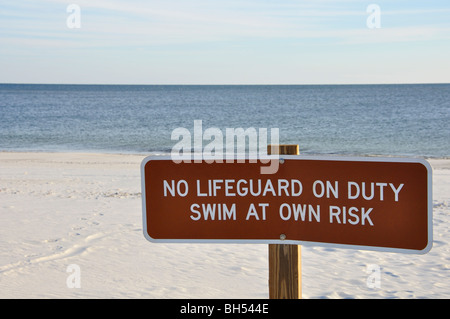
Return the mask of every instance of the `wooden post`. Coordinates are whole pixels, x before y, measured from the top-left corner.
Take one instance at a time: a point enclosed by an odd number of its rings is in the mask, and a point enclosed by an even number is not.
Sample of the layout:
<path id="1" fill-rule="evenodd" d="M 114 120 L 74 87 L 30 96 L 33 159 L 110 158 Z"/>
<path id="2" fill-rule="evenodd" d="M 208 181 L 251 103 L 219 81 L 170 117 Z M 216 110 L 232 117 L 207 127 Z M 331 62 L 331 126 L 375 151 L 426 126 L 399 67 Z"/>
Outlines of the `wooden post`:
<path id="1" fill-rule="evenodd" d="M 269 261 L 269 299 L 301 299 L 301 245 L 275 244 L 269 244 L 269 253 L 268 257 Z M 268 145 L 268 154 L 297 155 L 299 154 L 299 145 Z"/>

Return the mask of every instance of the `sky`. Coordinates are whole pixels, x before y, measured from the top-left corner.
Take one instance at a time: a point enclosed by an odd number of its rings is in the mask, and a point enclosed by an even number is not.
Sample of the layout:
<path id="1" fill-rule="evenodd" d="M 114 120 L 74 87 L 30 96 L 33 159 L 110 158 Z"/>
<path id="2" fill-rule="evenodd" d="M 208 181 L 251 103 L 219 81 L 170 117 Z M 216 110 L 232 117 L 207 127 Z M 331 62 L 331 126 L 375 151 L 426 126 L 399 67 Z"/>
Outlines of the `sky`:
<path id="1" fill-rule="evenodd" d="M 393 0 L 387 1 L 339 0 L 122 0 L 0 0 L 0 83 L 147 84 L 361 84 L 384 83 L 450 83 L 450 0 Z"/>

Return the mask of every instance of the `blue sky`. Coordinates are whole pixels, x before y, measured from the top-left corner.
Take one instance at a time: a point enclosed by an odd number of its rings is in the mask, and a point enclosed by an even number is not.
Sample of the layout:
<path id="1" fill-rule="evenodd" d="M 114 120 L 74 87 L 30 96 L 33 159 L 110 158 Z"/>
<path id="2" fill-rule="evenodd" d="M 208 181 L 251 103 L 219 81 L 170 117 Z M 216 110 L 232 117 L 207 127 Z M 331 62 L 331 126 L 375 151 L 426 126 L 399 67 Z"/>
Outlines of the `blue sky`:
<path id="1" fill-rule="evenodd" d="M 0 4 L 0 83 L 184 84 L 335 84 L 358 83 L 450 83 L 450 0 L 417 1 L 413 0 L 370 1 L 354 0 L 272 0 L 122 0 L 50 0 L 46 1 L 2 0 Z M 68 28 L 66 20 L 71 14 L 65 10 L 71 3 L 80 6 L 80 28 Z M 370 4 L 376 4 L 380 9 L 380 28 L 369 28 L 366 21 L 371 14 L 365 11 Z"/>

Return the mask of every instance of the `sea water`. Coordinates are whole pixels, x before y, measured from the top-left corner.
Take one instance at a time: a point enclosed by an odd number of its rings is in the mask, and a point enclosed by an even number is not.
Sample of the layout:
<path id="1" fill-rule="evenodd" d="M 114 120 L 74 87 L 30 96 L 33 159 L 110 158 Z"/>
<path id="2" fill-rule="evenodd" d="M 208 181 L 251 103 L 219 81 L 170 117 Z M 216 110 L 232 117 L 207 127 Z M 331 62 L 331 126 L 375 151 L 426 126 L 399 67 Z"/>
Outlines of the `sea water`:
<path id="1" fill-rule="evenodd" d="M 30 84 L 0 84 L 0 150 L 13 151 L 73 151 L 158 154 L 169 154 L 176 141 L 171 139 L 173 130 L 181 127 L 193 132 L 195 120 L 201 120 L 203 129 L 218 128 L 225 132 L 226 128 L 278 128 L 280 144 L 299 144 L 301 154 L 382 155 L 432 157 L 450 157 L 450 84 L 378 85 L 214 85 L 185 86 L 181 85 L 65 85 Z"/>

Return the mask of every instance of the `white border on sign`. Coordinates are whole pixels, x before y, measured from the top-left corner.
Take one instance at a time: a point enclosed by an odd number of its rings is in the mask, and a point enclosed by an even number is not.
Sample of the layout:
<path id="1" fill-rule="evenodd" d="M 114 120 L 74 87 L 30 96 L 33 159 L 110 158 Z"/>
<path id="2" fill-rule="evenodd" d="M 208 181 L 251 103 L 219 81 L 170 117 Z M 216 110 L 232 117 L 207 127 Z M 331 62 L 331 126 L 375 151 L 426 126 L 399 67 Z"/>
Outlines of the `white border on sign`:
<path id="1" fill-rule="evenodd" d="M 425 159 L 419 158 L 383 157 L 358 157 L 336 156 L 320 156 L 298 155 L 278 155 L 277 160 L 283 161 L 283 159 L 296 160 L 311 160 L 334 161 L 371 162 L 387 162 L 410 163 L 418 163 L 424 165 L 427 170 L 427 198 L 428 202 L 427 213 L 427 222 L 428 242 L 426 247 L 422 250 L 404 249 L 396 248 L 355 245 L 340 244 L 316 242 L 292 240 L 276 240 L 254 239 L 250 240 L 246 239 L 156 239 L 147 234 L 147 224 L 145 178 L 145 165 L 149 162 L 155 160 L 171 160 L 171 156 L 149 156 L 143 159 L 141 166 L 141 190 L 143 217 L 143 231 L 145 238 L 151 242 L 156 243 L 218 243 L 223 244 L 227 243 L 252 244 L 286 244 L 301 245 L 307 247 L 322 247 L 352 249 L 411 254 L 426 254 L 431 250 L 433 243 L 433 219 L 432 215 L 433 211 L 432 192 L 432 167 Z M 273 156 L 268 155 L 259 158 L 250 156 L 237 159 L 244 160 L 255 159 L 274 160 Z M 204 160 L 213 159 L 204 157 Z"/>

